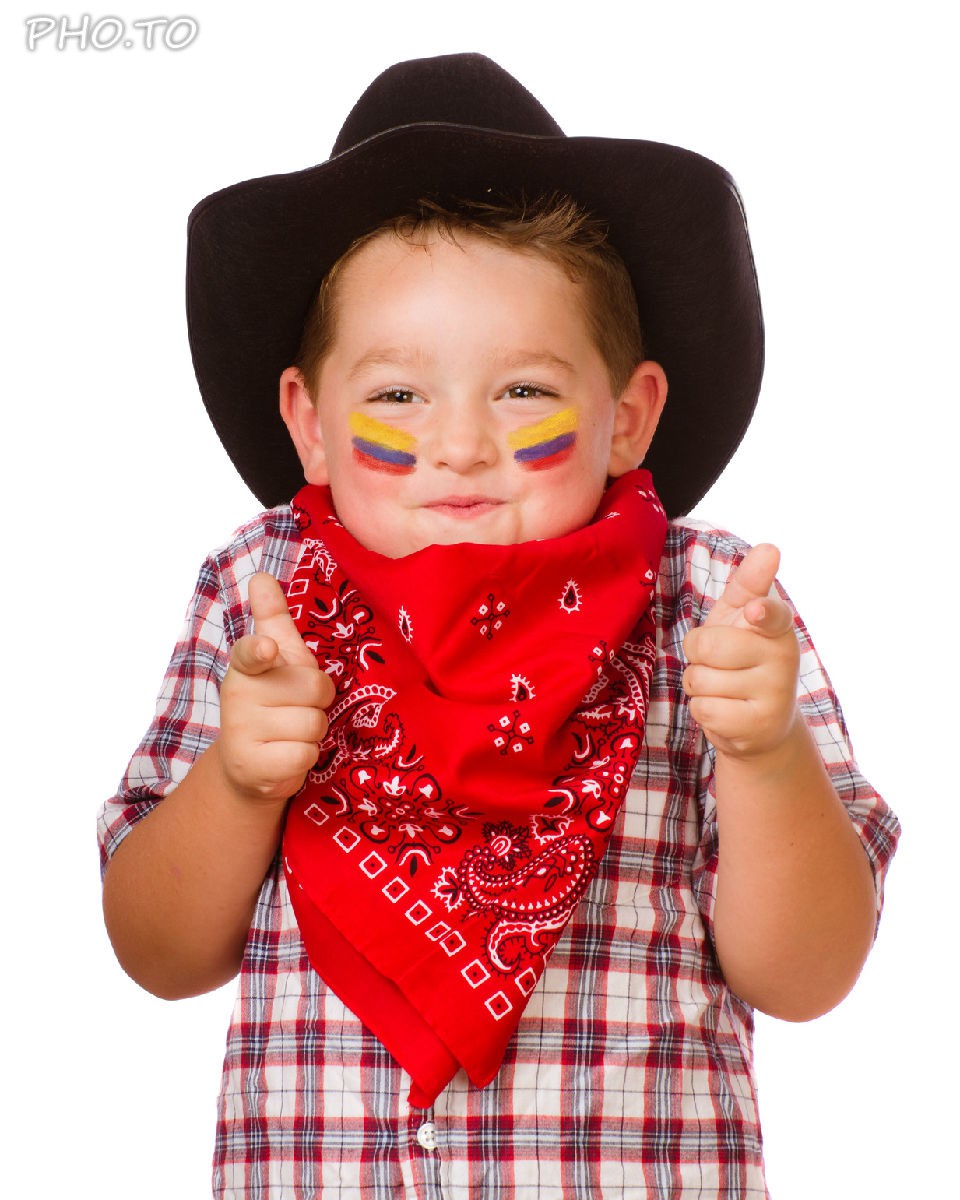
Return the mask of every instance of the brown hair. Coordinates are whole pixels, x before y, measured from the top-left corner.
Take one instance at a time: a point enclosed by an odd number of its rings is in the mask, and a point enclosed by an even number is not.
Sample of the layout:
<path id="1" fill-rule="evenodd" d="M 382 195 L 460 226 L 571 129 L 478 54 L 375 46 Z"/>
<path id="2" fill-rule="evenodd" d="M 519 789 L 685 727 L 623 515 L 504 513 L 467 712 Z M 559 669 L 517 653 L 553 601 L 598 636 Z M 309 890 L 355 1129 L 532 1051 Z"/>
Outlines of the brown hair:
<path id="1" fill-rule="evenodd" d="M 465 201 L 448 208 L 431 200 L 421 199 L 409 211 L 388 220 L 355 240 L 326 273 L 307 315 L 295 364 L 300 370 L 311 393 L 321 365 L 335 338 L 336 284 L 343 267 L 359 249 L 385 232 L 417 245 L 432 232 L 456 245 L 458 233 L 479 237 L 517 251 L 538 254 L 561 268 L 572 282 L 583 285 L 582 298 L 585 319 L 594 344 L 606 364 L 613 395 L 619 397 L 644 353 L 637 304 L 632 282 L 621 257 L 607 239 L 607 226 L 564 195 L 555 194 L 535 200 Z"/>

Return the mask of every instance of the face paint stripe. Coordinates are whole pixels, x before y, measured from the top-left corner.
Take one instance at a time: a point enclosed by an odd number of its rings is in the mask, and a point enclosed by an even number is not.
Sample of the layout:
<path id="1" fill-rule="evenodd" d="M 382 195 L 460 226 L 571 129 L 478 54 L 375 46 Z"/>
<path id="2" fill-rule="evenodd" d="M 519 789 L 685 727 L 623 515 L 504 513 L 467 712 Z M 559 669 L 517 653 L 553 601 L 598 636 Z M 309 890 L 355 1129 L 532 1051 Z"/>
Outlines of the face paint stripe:
<path id="1" fill-rule="evenodd" d="M 395 466 L 412 470 L 416 464 L 416 458 L 413 454 L 358 437 L 353 437 L 352 443 L 361 460 L 373 459 L 381 463 L 388 463 Z"/>
<path id="2" fill-rule="evenodd" d="M 416 444 L 416 438 L 412 435 L 362 413 L 353 412 L 349 414 L 349 426 L 355 441 L 359 439 L 370 444 L 375 444 L 399 451 L 412 451 Z"/>
<path id="3" fill-rule="evenodd" d="M 514 456 L 515 460 L 525 465 L 529 465 L 551 457 L 561 452 L 572 448 L 575 440 L 575 433 L 569 432 L 534 445 L 516 450 Z"/>
<path id="4" fill-rule="evenodd" d="M 512 450 L 517 451 L 554 439 L 563 434 L 572 434 L 577 426 L 577 413 L 575 408 L 568 407 L 532 425 L 523 427 L 508 434 L 508 444 Z"/>
<path id="5" fill-rule="evenodd" d="M 570 457 L 573 452 L 573 441 L 570 444 L 548 457 L 523 463 L 524 469 L 530 471 L 540 471 L 554 466 Z"/>
<path id="6" fill-rule="evenodd" d="M 404 475 L 411 474 L 415 468 L 415 458 L 412 464 L 400 464 L 365 453 L 354 444 L 354 458 L 356 462 L 371 470 L 394 475 Z"/>

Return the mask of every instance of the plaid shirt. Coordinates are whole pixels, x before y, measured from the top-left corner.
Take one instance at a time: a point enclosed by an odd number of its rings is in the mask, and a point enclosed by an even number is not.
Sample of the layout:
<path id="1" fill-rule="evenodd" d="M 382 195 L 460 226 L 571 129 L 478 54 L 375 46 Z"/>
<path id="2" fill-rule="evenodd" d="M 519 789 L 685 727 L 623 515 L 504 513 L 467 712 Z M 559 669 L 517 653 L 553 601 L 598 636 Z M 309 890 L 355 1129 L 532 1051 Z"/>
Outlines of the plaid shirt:
<path id="1" fill-rule="evenodd" d="M 214 1165 L 214 1195 L 232 1200 L 533 1198 L 537 1200 L 767 1197 L 752 1067 L 752 1011 L 727 988 L 713 951 L 712 914 L 718 853 L 712 750 L 691 718 L 681 684 L 683 636 L 702 620 L 747 548 L 742 542 L 693 520 L 670 525 L 655 601 L 658 645 L 643 752 L 598 874 L 555 949 L 494 1082 L 478 1091 L 461 1072 L 428 1111 L 408 1106 L 409 1077 L 314 973 L 307 962 L 278 862 L 264 883 L 247 944 L 224 1064 Z M 206 560 L 158 701 L 157 715 L 129 766 L 119 792 L 102 810 L 99 827 L 103 866 L 129 830 L 178 784 L 219 730 L 219 691 L 233 642 L 248 631 L 246 581 L 260 569 L 288 584 L 297 560 L 300 541 L 287 506 L 264 513 Z M 875 872 L 879 916 L 884 873 L 900 831 L 895 817 L 857 770 L 837 701 L 802 622 L 796 619 L 801 649 L 800 705 Z"/>

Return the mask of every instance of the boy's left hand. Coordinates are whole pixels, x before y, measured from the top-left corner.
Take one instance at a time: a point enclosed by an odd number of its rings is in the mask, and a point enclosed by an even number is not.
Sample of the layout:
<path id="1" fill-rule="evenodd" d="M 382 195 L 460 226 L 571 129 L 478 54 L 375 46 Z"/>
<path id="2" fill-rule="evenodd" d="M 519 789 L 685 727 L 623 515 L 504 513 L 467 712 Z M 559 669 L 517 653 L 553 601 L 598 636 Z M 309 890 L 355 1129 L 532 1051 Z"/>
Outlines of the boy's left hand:
<path id="1" fill-rule="evenodd" d="M 796 696 L 799 661 L 799 644 L 793 628 L 793 613 L 787 604 L 772 590 L 781 555 L 774 545 L 763 544 L 752 547 L 730 579 L 703 624 L 686 635 L 683 645 L 688 662 L 681 682 L 690 699 L 690 711 L 719 752 L 739 759 L 752 758 L 777 749 L 786 740 L 798 715 Z"/>

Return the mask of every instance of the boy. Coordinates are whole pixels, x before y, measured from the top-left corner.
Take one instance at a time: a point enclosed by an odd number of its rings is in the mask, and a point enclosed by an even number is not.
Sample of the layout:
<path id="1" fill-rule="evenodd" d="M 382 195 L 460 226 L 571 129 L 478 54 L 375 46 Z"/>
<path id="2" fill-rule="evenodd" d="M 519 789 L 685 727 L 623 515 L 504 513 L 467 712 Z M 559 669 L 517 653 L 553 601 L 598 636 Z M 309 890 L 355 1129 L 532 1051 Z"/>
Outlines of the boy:
<path id="1" fill-rule="evenodd" d="M 764 1196 L 765 1190 L 750 1062 L 751 1006 L 794 1020 L 826 1012 L 852 987 L 874 935 L 883 871 L 896 843 L 897 823 L 853 765 L 839 714 L 803 627 L 774 585 L 778 554 L 679 520 L 733 454 L 756 398 L 762 350 L 759 308 L 739 199 L 720 169 L 674 147 L 566 139 L 532 97 L 488 60 L 461 55 L 391 67 L 356 104 L 327 163 L 298 176 L 240 184 L 203 202 L 192 218 L 188 289 L 193 355 L 210 415 L 245 479 L 268 504 L 297 491 L 266 416 L 266 382 L 280 377 L 280 411 L 307 487 L 250 525 L 204 568 L 154 725 L 101 824 L 106 856 L 105 913 L 119 960 L 144 987 L 170 998 L 209 990 L 242 971 L 222 1093 L 214 1185 L 220 1196 Z"/>

